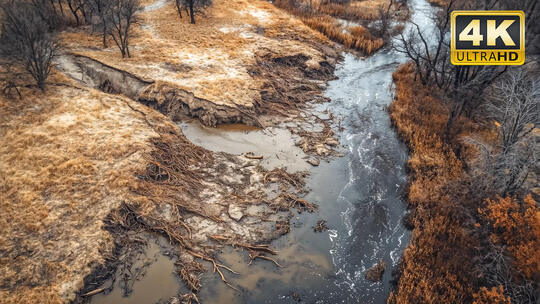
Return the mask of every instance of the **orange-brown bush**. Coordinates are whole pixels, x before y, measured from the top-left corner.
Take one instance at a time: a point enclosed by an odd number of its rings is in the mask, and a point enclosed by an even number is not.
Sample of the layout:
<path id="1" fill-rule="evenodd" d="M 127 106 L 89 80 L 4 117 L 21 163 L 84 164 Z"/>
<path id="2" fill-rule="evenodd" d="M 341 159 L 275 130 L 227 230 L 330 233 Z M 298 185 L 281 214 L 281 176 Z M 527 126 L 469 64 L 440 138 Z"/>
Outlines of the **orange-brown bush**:
<path id="1" fill-rule="evenodd" d="M 534 279 L 534 276 L 540 274 L 540 255 L 538 251 L 540 248 L 540 211 L 531 195 L 529 195 L 521 203 L 513 197 L 498 198 L 493 200 L 488 199 L 486 208 L 480 209 L 479 212 L 489 223 L 493 232 L 490 237 L 493 243 L 506 245 L 507 249 L 514 259 L 514 266 L 528 279 Z"/>
<path id="2" fill-rule="evenodd" d="M 511 304 L 510 299 L 503 294 L 503 289 L 501 285 L 497 287 L 493 287 L 490 289 L 483 287 L 479 290 L 479 292 L 474 294 L 474 299 L 473 304 Z"/>

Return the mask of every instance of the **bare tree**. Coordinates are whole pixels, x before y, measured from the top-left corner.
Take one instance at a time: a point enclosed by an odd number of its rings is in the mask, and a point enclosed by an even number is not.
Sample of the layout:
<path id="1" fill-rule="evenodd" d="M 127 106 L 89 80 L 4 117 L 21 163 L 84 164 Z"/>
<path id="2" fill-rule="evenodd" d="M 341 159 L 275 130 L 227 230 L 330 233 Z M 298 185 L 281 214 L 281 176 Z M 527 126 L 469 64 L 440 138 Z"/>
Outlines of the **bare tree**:
<path id="1" fill-rule="evenodd" d="M 391 16 L 392 10 L 391 12 L 392 7 L 394 4 L 394 0 L 390 0 L 390 1 L 387 6 L 383 4 L 378 7 L 378 12 L 379 18 L 377 25 L 375 29 L 375 32 L 377 32 L 379 37 L 382 37 L 386 39 L 388 36 L 390 26 L 391 22 Z"/>
<path id="2" fill-rule="evenodd" d="M 535 287 L 533 282 L 527 280 L 517 271 L 513 265 L 513 261 L 505 254 L 505 250 L 499 246 L 494 244 L 488 240 L 487 251 L 478 257 L 478 262 L 475 271 L 480 274 L 489 286 L 503 286 L 504 293 L 510 297 L 513 303 L 524 303 L 531 304 L 536 303 Z M 489 240 L 489 233 L 486 238 Z"/>
<path id="3" fill-rule="evenodd" d="M 538 164 L 538 146 L 534 136 L 530 136 L 534 129 L 538 128 L 540 117 L 540 79 L 527 74 L 522 68 L 509 73 L 502 79 L 493 85 L 487 97 L 489 103 L 484 107 L 488 118 L 495 122 L 498 130 L 499 140 L 495 146 L 476 140 L 468 140 L 480 148 L 481 153 L 477 170 L 478 181 L 485 184 L 487 193 L 512 194 L 520 189 L 528 177 L 531 171 Z"/>
<path id="4" fill-rule="evenodd" d="M 521 69 L 517 69 L 508 74 L 503 80 L 495 84 L 487 98 L 491 101 L 486 108 L 491 117 L 496 120 L 499 127 L 500 147 L 504 153 L 512 148 L 519 140 L 532 132 L 540 124 L 540 79 L 533 76 L 529 76 L 525 70 Z"/>
<path id="5" fill-rule="evenodd" d="M 0 9 L 2 13 L 2 33 L 0 45 L 0 50 L 4 58 L 15 64 L 23 67 L 34 79 L 37 85 L 41 90 L 45 90 L 45 84 L 52 67 L 54 58 L 57 54 L 58 46 L 49 30 L 48 24 L 41 16 L 34 6 L 24 2 L 9 1 L 0 5 Z"/>
<path id="6" fill-rule="evenodd" d="M 110 6 L 110 14 L 108 18 L 110 18 L 110 35 L 120 50 L 123 58 L 130 57 L 129 45 L 131 25 L 137 21 L 136 14 L 141 8 L 138 0 L 112 0 Z"/>
<path id="7" fill-rule="evenodd" d="M 195 13 L 199 12 L 206 7 L 211 5 L 212 1 L 213 0 L 175 0 L 175 2 L 180 18 L 182 18 L 181 9 L 185 9 L 187 14 L 190 16 L 190 22 L 195 25 Z M 188 11 L 189 8 L 189 13 Z"/>
<path id="8" fill-rule="evenodd" d="M 182 10 L 184 10 L 186 11 L 186 15 L 189 16 L 189 14 L 187 6 L 184 5 L 184 0 L 175 0 L 175 5 L 176 7 L 180 18 L 182 18 Z"/>
<path id="9" fill-rule="evenodd" d="M 473 109 L 479 106 L 479 102 L 483 101 L 482 95 L 486 88 L 505 72 L 507 68 L 501 68 L 497 66 L 455 66 L 450 64 L 450 15 L 453 10 L 469 8 L 470 3 L 456 0 L 449 0 L 445 7 L 436 12 L 432 19 L 435 25 L 433 32 L 423 32 L 417 24 L 412 22 L 413 27 L 405 34 L 401 33 L 394 45 L 395 50 L 403 53 L 413 61 L 416 67 L 415 72 L 415 78 L 418 77 L 424 86 L 435 86 L 442 90 L 448 98 L 451 109 L 446 128 L 446 137 L 450 137 L 450 132 L 456 119 L 461 116 L 465 108 Z"/>
<path id="10" fill-rule="evenodd" d="M 109 33 L 111 21 L 111 0 L 86 0 L 90 9 L 92 13 L 91 13 L 93 17 L 91 22 L 94 29 L 98 29 L 102 34 L 102 39 L 103 47 L 106 48 L 107 46 L 107 37 Z"/>
<path id="11" fill-rule="evenodd" d="M 85 21 L 86 17 L 87 19 L 86 12 L 85 4 L 84 0 L 66 0 L 67 3 L 70 10 L 76 21 L 76 25 L 81 25 L 82 23 L 81 18 Z"/>

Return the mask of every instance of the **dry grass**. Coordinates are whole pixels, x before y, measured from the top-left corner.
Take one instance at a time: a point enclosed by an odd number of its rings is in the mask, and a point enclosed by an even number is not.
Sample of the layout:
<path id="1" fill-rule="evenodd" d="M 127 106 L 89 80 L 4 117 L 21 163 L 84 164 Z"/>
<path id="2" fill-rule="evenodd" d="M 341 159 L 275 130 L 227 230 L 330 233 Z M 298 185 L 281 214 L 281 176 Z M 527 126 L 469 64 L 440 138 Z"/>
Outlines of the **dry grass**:
<path id="1" fill-rule="evenodd" d="M 260 101 L 260 90 L 266 83 L 262 80 L 249 74 L 249 68 L 256 63 L 257 58 L 267 55 L 272 57 L 296 55 L 302 53 L 310 57 L 306 64 L 311 68 L 318 68 L 325 55 L 312 45 L 325 41 L 324 37 L 310 29 L 294 18 L 264 1 L 232 0 L 233 1 L 218 0 L 202 14 L 198 16 L 196 25 L 189 24 L 189 18 L 179 19 L 174 4 L 169 1 L 162 8 L 141 13 L 140 26 L 134 29 L 135 35 L 131 43 L 132 58 L 122 60 L 119 52 L 110 41 L 108 49 L 102 49 L 99 37 L 89 35 L 87 29 L 62 33 L 64 43 L 73 50 L 144 78 L 169 82 L 194 93 L 198 97 L 220 104 L 250 106 Z"/>
<path id="2" fill-rule="evenodd" d="M 411 63 L 398 68 L 393 75 L 396 88 L 396 97 L 389 109 L 392 122 L 396 126 L 398 134 L 409 145 L 411 156 L 407 163 L 409 174 L 408 201 L 412 211 L 409 223 L 413 226 L 411 241 L 404 252 L 396 288 L 390 294 L 388 303 L 469 303 L 475 301 L 482 303 L 509 303 L 509 299 L 502 295 L 503 289 L 491 288 L 475 271 L 480 261 L 485 258 L 488 238 L 505 240 L 501 246 L 508 246 L 508 251 L 520 271 L 528 278 L 538 268 L 537 241 L 538 210 L 530 196 L 524 201 L 528 203 L 528 210 L 509 198 L 496 202 L 488 200 L 488 208 L 482 209 L 486 204 L 484 194 L 479 192 L 474 181 L 464 169 L 463 162 L 470 162 L 475 155 L 475 150 L 458 140 L 451 141 L 445 138 L 445 129 L 449 114 L 448 105 L 442 102 L 440 92 L 433 88 L 426 88 L 414 79 L 414 68 Z M 472 135 L 486 142 L 495 142 L 498 136 L 494 127 L 461 116 L 455 125 L 460 126 L 453 138 L 457 139 Z M 492 222 L 484 223 L 478 211 L 485 217 L 488 213 Z M 455 150 L 461 150 L 460 158 L 455 155 Z M 516 274 L 515 278 L 522 278 L 521 274 Z"/>
<path id="3" fill-rule="evenodd" d="M 448 4 L 449 0 L 428 0 L 428 2 L 432 4 L 437 6 L 444 7 Z"/>
<path id="4" fill-rule="evenodd" d="M 364 20 L 373 20 L 378 18 L 378 13 L 371 13 L 363 7 L 359 6 L 348 6 L 340 4 L 317 4 L 313 5 L 313 9 L 305 9 L 293 6 L 287 0 L 279 0 L 274 2 L 276 6 L 288 11 L 297 16 L 309 27 L 321 33 L 331 40 L 344 45 L 345 47 L 359 51 L 366 55 L 369 55 L 381 48 L 384 44 L 384 40 L 373 36 L 366 28 L 361 25 L 351 26 L 344 26 L 335 18 L 340 18 L 350 20 L 357 22 Z"/>
<path id="5" fill-rule="evenodd" d="M 0 148 L 0 207 L 3 215 L 0 220 L 0 226 L 3 233 L 0 237 L 1 301 L 5 303 L 55 303 L 68 301 L 81 286 L 83 278 L 90 273 L 92 263 L 102 263 L 113 245 L 112 237 L 102 227 L 104 218 L 128 198 L 128 188 L 135 183 L 135 176 L 131 173 L 144 168 L 143 155 L 151 150 L 149 139 L 157 135 L 137 112 L 132 111 L 127 104 L 143 112 L 149 111 L 142 106 L 123 97 L 106 95 L 97 91 L 61 86 L 50 86 L 45 97 L 27 89 L 23 90 L 23 100 L 9 100 L 0 96 L 0 109 L 1 113 L 0 136 L 3 144 Z"/>
<path id="6" fill-rule="evenodd" d="M 451 200 L 444 187 L 463 176 L 462 164 L 448 144 L 442 140 L 448 115 L 448 109 L 437 97 L 437 92 L 430 91 L 413 79 L 413 68 L 411 64 L 401 66 L 393 75 L 396 86 L 396 98 L 390 107 L 391 118 L 397 129 L 399 135 L 411 148 L 411 156 L 407 163 L 409 171 L 409 182 L 408 201 L 413 210 L 412 223 L 414 227 L 410 243 L 404 252 L 400 271 L 401 275 L 396 288 L 390 295 L 387 303 L 463 303 L 469 300 L 474 291 L 470 271 L 473 266 L 470 257 L 473 244 L 477 242 L 467 231 L 455 208 L 456 203 Z"/>
<path id="7" fill-rule="evenodd" d="M 371 54 L 382 47 L 384 44 L 384 40 L 380 38 L 376 38 L 371 35 L 367 29 L 362 26 L 356 26 L 350 29 L 350 31 L 345 30 L 337 21 L 328 16 L 319 16 L 315 17 L 306 17 L 302 18 L 303 22 L 310 27 L 322 33 L 331 40 L 342 44 L 348 48 L 358 50 L 367 55 Z"/>
<path id="8" fill-rule="evenodd" d="M 375 20 L 379 18 L 378 9 L 378 5 L 381 5 L 387 1 L 377 1 L 379 2 L 377 6 L 368 6 L 363 2 L 355 2 L 350 5 L 346 5 L 335 3 L 329 3 L 320 5 L 317 10 L 321 13 L 340 18 L 348 20 Z"/>

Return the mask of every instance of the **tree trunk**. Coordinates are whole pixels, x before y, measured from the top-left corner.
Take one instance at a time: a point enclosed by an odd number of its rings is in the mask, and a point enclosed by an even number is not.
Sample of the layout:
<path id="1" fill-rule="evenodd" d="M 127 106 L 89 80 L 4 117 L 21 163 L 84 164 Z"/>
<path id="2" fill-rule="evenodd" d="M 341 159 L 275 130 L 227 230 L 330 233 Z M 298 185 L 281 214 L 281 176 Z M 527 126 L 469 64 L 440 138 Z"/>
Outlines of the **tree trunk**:
<path id="1" fill-rule="evenodd" d="M 189 2 L 190 10 L 190 14 L 191 24 L 195 24 L 194 9 L 194 0 L 190 0 Z"/>
<path id="2" fill-rule="evenodd" d="M 182 8 L 180 3 L 179 0 L 176 0 L 175 2 L 178 13 L 180 18 L 182 19 L 182 14 L 181 12 Z"/>
<path id="3" fill-rule="evenodd" d="M 76 24 L 77 26 L 81 24 L 80 23 L 77 11 L 79 10 L 77 8 L 77 10 L 73 8 L 72 1 L 68 1 L 68 5 L 70 9 L 70 10 L 74 16 L 76 20 Z"/>
<path id="4" fill-rule="evenodd" d="M 106 38 L 107 34 L 106 28 L 104 28 L 103 33 L 102 41 L 104 49 L 105 48 L 107 48 Z"/>

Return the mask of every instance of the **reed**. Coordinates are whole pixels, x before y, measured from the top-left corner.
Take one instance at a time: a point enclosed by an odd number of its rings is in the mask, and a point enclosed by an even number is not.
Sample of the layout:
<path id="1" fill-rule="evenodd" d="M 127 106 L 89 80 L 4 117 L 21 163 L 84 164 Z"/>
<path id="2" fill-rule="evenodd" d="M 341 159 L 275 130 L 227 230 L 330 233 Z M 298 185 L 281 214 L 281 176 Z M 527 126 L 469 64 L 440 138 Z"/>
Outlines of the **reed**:
<path id="1" fill-rule="evenodd" d="M 320 32 L 333 41 L 342 44 L 348 48 L 360 51 L 365 55 L 369 55 L 381 48 L 384 44 L 384 39 L 373 37 L 365 27 L 361 26 L 357 26 L 350 28 L 345 28 L 333 18 L 327 15 L 321 15 L 323 16 L 307 17 L 301 17 L 302 21 L 311 28 Z"/>

